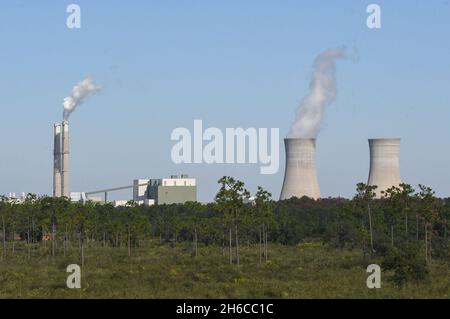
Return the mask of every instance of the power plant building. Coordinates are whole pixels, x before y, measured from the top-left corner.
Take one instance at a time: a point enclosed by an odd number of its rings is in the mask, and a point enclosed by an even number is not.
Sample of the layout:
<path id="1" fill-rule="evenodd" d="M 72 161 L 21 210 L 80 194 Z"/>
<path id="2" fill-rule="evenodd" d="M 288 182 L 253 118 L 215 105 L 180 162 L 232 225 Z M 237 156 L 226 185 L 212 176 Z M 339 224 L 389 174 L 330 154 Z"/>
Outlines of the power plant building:
<path id="1" fill-rule="evenodd" d="M 150 205 L 154 203 L 158 205 L 167 204 L 185 203 L 190 201 L 194 202 L 197 201 L 197 192 L 196 179 L 188 177 L 187 175 L 181 175 L 181 177 L 174 175 L 169 178 L 157 179 L 137 179 L 133 181 L 133 200 L 140 204 Z"/>

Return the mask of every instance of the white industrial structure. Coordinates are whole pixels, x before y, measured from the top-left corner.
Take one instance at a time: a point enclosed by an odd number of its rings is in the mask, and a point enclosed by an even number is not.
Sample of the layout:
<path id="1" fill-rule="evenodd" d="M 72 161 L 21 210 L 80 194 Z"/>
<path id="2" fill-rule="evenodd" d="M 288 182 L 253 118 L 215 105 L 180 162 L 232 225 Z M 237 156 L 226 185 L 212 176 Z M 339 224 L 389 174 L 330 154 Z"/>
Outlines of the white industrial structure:
<path id="1" fill-rule="evenodd" d="M 316 145 L 316 139 L 288 138 L 284 139 L 286 156 L 285 172 L 282 190 L 281 191 L 280 200 L 288 199 L 292 197 L 296 197 L 300 198 L 306 196 L 316 200 L 321 197 L 319 185 L 316 173 L 315 157 Z"/>
<path id="2" fill-rule="evenodd" d="M 172 175 L 171 178 L 165 178 L 161 180 L 161 185 L 164 186 L 196 186 L 196 180 L 195 178 L 191 178 L 186 175 L 181 175 L 181 177 L 175 176 L 177 175 Z"/>
<path id="3" fill-rule="evenodd" d="M 181 176 L 173 175 L 169 178 L 155 179 L 137 179 L 133 181 L 133 199 L 136 203 L 145 205 L 162 204 L 183 203 L 189 201 L 196 201 L 197 199 L 196 179 L 183 174 Z"/>
<path id="4" fill-rule="evenodd" d="M 26 193 L 24 192 L 21 193 L 20 197 L 15 195 L 17 194 L 15 192 L 11 192 L 1 197 L 0 196 L 0 201 L 1 201 L 18 204 L 24 203 L 27 197 Z"/>
<path id="5" fill-rule="evenodd" d="M 70 183 L 69 170 L 70 166 L 69 147 L 69 123 L 64 120 L 62 124 L 58 123 L 54 124 L 54 149 L 53 156 L 54 154 L 53 177 L 53 197 L 59 197 L 64 196 L 68 198 L 72 197 L 71 196 L 70 189 Z"/>
<path id="6" fill-rule="evenodd" d="M 129 201 L 125 200 L 114 200 L 113 202 L 113 206 L 116 207 L 123 207 L 127 206 L 127 205 Z"/>
<path id="7" fill-rule="evenodd" d="M 69 169 L 70 165 L 69 154 L 69 125 L 68 121 L 63 121 L 62 126 L 62 167 L 61 171 L 62 177 L 62 196 L 70 197 L 70 186 Z"/>
<path id="8" fill-rule="evenodd" d="M 62 178 L 61 173 L 61 159 L 62 161 L 61 154 L 61 124 L 57 122 L 54 126 L 54 162 L 53 169 L 54 167 L 53 178 L 53 197 L 61 197 L 62 186 L 61 182 Z"/>
<path id="9" fill-rule="evenodd" d="M 186 175 L 181 175 L 181 177 L 175 176 L 177 175 L 173 175 L 169 178 L 157 179 L 135 179 L 133 182 L 133 200 L 138 203 L 143 203 L 147 199 L 148 199 L 150 195 L 149 190 L 149 186 L 196 186 L 196 178 L 191 178 Z"/>
<path id="10" fill-rule="evenodd" d="M 376 185 L 377 187 L 375 191 L 377 199 L 382 196 L 381 192 L 384 191 L 393 186 L 397 186 L 401 184 L 400 169 L 400 138 L 386 138 L 384 139 L 369 139 L 370 157 L 370 168 L 368 181 L 368 185 Z"/>
<path id="11" fill-rule="evenodd" d="M 133 200 L 137 203 L 143 203 L 145 199 L 149 198 L 148 197 L 148 185 L 150 181 L 150 179 L 135 179 L 133 182 Z"/>
<path id="12" fill-rule="evenodd" d="M 156 179 L 135 179 L 132 185 L 103 189 L 87 192 L 72 192 L 70 197 L 73 202 L 80 202 L 91 201 L 96 202 L 111 203 L 115 206 L 123 206 L 127 204 L 129 200 L 122 200 L 108 201 L 108 194 L 112 192 L 127 190 L 132 188 L 133 194 L 132 200 L 139 205 L 151 206 L 157 204 L 163 204 L 184 203 L 190 201 L 197 201 L 196 179 L 188 177 L 189 176 L 184 174 L 179 177 L 173 174 L 170 178 Z M 99 197 L 92 197 L 99 194 L 104 194 L 104 201 Z"/>

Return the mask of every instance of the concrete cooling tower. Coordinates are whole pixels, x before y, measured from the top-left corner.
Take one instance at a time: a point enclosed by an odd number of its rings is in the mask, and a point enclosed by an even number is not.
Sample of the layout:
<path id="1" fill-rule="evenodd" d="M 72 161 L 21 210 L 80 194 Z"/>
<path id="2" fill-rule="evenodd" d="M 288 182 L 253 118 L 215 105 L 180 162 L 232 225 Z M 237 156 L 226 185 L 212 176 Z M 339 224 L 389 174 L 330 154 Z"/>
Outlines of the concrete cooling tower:
<path id="1" fill-rule="evenodd" d="M 370 168 L 368 182 L 369 185 L 375 185 L 379 187 L 375 190 L 377 198 L 381 197 L 381 192 L 393 186 L 397 186 L 401 183 L 400 170 L 400 139 L 396 138 L 397 139 L 369 139 L 370 157 Z"/>
<path id="2" fill-rule="evenodd" d="M 299 198 L 306 196 L 315 199 L 320 198 L 320 192 L 319 185 L 316 173 L 315 157 L 316 143 L 316 139 L 287 138 L 284 139 L 286 155 L 285 174 L 281 193 L 280 200 L 288 199 L 295 196 Z"/>

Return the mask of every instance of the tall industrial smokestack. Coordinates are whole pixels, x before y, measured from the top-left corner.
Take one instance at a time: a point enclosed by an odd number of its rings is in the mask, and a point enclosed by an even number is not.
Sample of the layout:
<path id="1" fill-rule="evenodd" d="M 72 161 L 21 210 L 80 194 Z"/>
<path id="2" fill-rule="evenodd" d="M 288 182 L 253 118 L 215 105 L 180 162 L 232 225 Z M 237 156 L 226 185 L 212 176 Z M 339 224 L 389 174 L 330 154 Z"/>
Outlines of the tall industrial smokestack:
<path id="1" fill-rule="evenodd" d="M 320 198 L 320 190 L 316 172 L 315 157 L 316 143 L 316 139 L 288 138 L 283 139 L 285 143 L 286 159 L 284 180 L 280 198 L 280 200 L 287 199 L 295 196 L 299 198 L 306 196 L 315 199 Z"/>
<path id="2" fill-rule="evenodd" d="M 62 188 L 61 180 L 62 176 L 61 175 L 61 125 L 60 123 L 56 123 L 55 125 L 54 123 L 54 158 L 53 185 L 53 196 L 56 197 L 61 197 L 61 186 Z"/>
<path id="3" fill-rule="evenodd" d="M 68 121 L 63 121 L 62 126 L 62 186 L 61 190 L 62 196 L 70 197 L 70 183 L 69 170 L 70 166 L 69 151 L 69 125 Z"/>
<path id="4" fill-rule="evenodd" d="M 378 198 L 381 197 L 381 191 L 384 191 L 393 186 L 397 186 L 401 183 L 400 170 L 400 139 L 396 138 L 392 139 L 369 139 L 370 157 L 370 169 L 368 181 L 368 185 L 375 185 L 378 187 L 375 191 Z"/>

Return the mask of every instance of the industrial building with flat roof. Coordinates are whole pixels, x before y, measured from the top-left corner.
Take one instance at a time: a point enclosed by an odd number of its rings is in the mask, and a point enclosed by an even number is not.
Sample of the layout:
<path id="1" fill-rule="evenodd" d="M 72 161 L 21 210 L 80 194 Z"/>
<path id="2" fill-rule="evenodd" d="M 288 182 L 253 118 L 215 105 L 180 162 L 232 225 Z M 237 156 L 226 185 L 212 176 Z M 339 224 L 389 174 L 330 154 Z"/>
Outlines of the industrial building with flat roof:
<path id="1" fill-rule="evenodd" d="M 170 204 L 183 203 L 191 201 L 193 202 L 197 201 L 197 194 L 196 179 L 188 177 L 188 175 L 182 175 L 179 177 L 173 174 L 170 178 L 156 179 L 136 179 L 133 183 L 133 200 L 138 203 L 148 205 L 155 204 L 159 205 L 164 204 Z"/>

